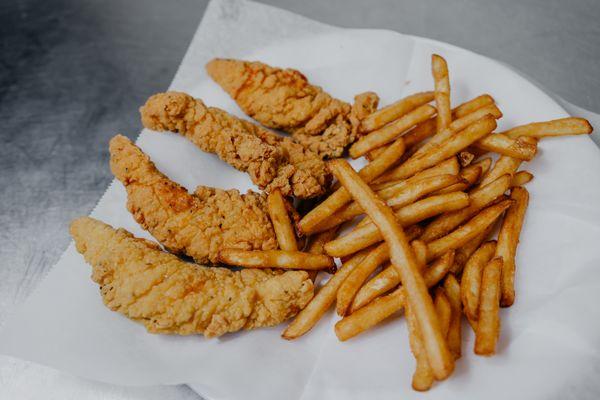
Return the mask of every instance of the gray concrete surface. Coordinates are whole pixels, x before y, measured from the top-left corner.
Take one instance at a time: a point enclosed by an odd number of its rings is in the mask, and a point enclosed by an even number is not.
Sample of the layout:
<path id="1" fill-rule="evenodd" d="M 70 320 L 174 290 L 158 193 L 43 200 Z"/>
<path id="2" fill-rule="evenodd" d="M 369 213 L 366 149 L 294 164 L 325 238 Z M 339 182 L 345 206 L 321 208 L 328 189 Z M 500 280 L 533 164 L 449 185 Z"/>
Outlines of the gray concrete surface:
<path id="1" fill-rule="evenodd" d="M 105 143 L 118 131 L 135 138 L 140 128 L 137 109 L 149 95 L 168 86 L 202 15 L 207 1 L 181 0 L 169 1 L 93 0 L 82 2 L 63 0 L 22 0 L 0 3 L 0 119 L 3 128 L 0 132 L 0 277 L 0 323 L 27 296 L 57 259 L 69 242 L 67 227 L 69 220 L 91 210 L 111 180 Z M 504 61 L 536 78 L 540 83 L 571 102 L 596 112 L 600 111 L 600 39 L 600 1 L 531 0 L 527 1 L 486 0 L 434 1 L 280 0 L 266 2 L 320 21 L 347 27 L 385 28 L 446 41 Z M 118 387 L 90 382 L 22 361 L 0 356 L 0 399 L 127 399 L 198 398 L 186 387 L 138 389 Z"/>

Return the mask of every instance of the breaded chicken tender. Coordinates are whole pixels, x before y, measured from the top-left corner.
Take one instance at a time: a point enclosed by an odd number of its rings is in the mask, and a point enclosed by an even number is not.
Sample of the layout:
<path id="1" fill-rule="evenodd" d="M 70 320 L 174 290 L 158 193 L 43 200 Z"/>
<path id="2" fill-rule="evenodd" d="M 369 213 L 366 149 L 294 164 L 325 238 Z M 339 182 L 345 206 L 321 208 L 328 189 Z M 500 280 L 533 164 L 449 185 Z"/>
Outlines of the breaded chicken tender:
<path id="1" fill-rule="evenodd" d="M 295 141 L 318 154 L 323 158 L 334 158 L 342 156 L 345 149 L 359 137 L 358 123 L 364 116 L 363 111 L 373 112 L 377 107 L 378 97 L 370 92 L 359 96 L 355 99 L 356 107 L 352 107 L 347 103 L 332 97 L 321 88 L 310 84 L 305 76 L 297 70 L 275 68 L 262 63 L 228 59 L 214 59 L 205 66 L 208 74 L 234 99 L 244 112 L 267 127 L 278 129 L 291 133 Z"/>
<path id="2" fill-rule="evenodd" d="M 158 131 L 175 131 L 186 137 L 204 151 L 217 154 L 220 158 L 239 170 L 248 172 L 254 184 L 267 191 L 278 189 L 286 196 L 295 196 L 301 199 L 315 197 L 324 193 L 331 179 L 325 164 L 318 155 L 287 138 L 283 138 L 263 128 L 238 118 L 220 109 L 206 106 L 202 101 L 184 93 L 176 92 L 167 92 L 151 96 L 140 110 L 142 123 L 147 128 Z"/>
<path id="3" fill-rule="evenodd" d="M 90 217 L 82 217 L 72 222 L 70 230 L 77 249 L 92 267 L 92 280 L 100 285 L 100 290 L 105 306 L 143 324 L 152 333 L 188 335 L 201 333 L 208 337 L 216 337 L 226 333 L 276 325 L 293 316 L 307 304 L 313 295 L 313 284 L 305 271 L 290 271 L 282 273 L 268 270 L 245 269 L 235 272 L 225 268 L 209 268 L 181 261 L 175 256 L 160 250 L 155 243 L 135 237 L 123 229 L 116 229 Z"/>
<path id="4" fill-rule="evenodd" d="M 249 192 L 243 196 L 236 190 L 223 190 L 199 186 L 192 195 L 186 189 L 169 179 L 159 171 L 148 157 L 126 137 L 117 134 L 110 142 L 110 164 L 113 174 L 125 186 L 128 196 L 127 207 L 137 222 L 169 250 L 175 253 L 189 255 L 198 263 L 217 262 L 218 252 L 223 248 L 235 248 L 249 250 L 264 250 L 275 249 L 277 245 L 275 234 L 267 212 L 265 195 Z"/>

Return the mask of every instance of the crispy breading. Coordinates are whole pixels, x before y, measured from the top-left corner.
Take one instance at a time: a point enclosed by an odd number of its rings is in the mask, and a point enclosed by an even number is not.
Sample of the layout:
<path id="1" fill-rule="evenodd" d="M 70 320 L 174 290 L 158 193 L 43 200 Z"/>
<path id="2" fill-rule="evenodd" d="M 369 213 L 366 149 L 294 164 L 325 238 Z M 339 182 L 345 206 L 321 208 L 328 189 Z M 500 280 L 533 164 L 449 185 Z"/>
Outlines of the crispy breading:
<path id="1" fill-rule="evenodd" d="M 263 128 L 229 114 L 217 108 L 205 106 L 201 100 L 181 92 L 169 92 L 152 95 L 140 110 L 143 125 L 150 129 L 160 131 L 174 131 L 183 135 L 204 151 L 217 154 L 220 158 L 239 170 L 246 171 L 257 186 L 268 191 L 279 189 L 286 196 L 295 196 L 299 198 L 309 198 L 318 196 L 324 193 L 331 179 L 325 164 L 318 155 L 287 138 L 281 137 Z"/>
<path id="2" fill-rule="evenodd" d="M 205 66 L 208 74 L 234 99 L 244 112 L 267 127 L 278 129 L 291 133 L 295 141 L 325 158 L 341 157 L 346 147 L 358 139 L 358 123 L 351 115 L 353 110 L 350 104 L 334 98 L 317 86 L 311 85 L 303 74 L 296 70 L 275 68 L 262 63 L 228 59 L 214 59 Z M 361 102 L 355 112 L 369 104 L 376 95 L 370 92 L 368 98 L 360 98 Z"/>
<path id="3" fill-rule="evenodd" d="M 123 229 L 116 230 L 100 221 L 87 217 L 82 217 L 72 222 L 70 230 L 78 250 L 92 267 L 92 280 L 100 285 L 100 291 L 104 302 L 107 307 L 145 325 L 148 331 L 153 333 L 186 335 L 203 333 L 207 337 L 213 337 L 240 330 L 276 325 L 293 316 L 307 304 L 313 295 L 313 285 L 306 271 L 290 271 L 282 273 L 268 270 L 246 269 L 236 272 L 223 268 L 209 268 L 182 261 L 175 256 L 162 251 L 155 243 L 135 237 Z"/>
<path id="4" fill-rule="evenodd" d="M 218 253 L 221 248 L 235 248 L 249 250 L 262 250 L 275 249 L 277 244 L 273 228 L 266 209 L 266 195 L 249 192 L 243 196 L 236 190 L 223 190 L 199 186 L 192 195 L 184 188 L 163 175 L 146 155 L 126 137 L 117 134 L 110 142 L 110 163 L 112 172 L 125 186 L 128 196 L 127 206 L 137 222 L 169 250 L 175 253 L 188 255 L 200 263 L 217 262 Z"/>

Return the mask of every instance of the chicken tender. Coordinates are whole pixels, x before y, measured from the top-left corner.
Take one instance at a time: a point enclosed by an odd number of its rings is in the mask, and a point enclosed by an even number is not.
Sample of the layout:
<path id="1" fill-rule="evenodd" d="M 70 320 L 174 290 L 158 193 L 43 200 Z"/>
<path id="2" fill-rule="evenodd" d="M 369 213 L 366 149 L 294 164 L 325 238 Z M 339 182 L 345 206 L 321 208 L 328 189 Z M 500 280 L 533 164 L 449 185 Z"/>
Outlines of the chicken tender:
<path id="1" fill-rule="evenodd" d="M 202 333 L 207 337 L 216 337 L 226 333 L 276 325 L 293 316 L 307 304 L 313 295 L 313 284 L 305 271 L 290 271 L 282 273 L 268 270 L 245 269 L 237 272 L 224 268 L 209 268 L 181 261 L 175 256 L 162 251 L 155 243 L 135 237 L 123 229 L 115 229 L 97 220 L 87 217 L 82 217 L 72 222 L 70 230 L 77 249 L 92 266 L 92 280 L 100 285 L 100 290 L 105 306 L 141 323 L 152 333 L 188 335 Z"/>
<path id="2" fill-rule="evenodd" d="M 278 189 L 286 196 L 294 196 L 304 199 L 318 196 L 324 193 L 331 179 L 325 164 L 318 155 L 287 138 L 281 137 L 265 129 L 231 115 L 220 109 L 206 106 L 202 101 L 180 92 L 167 92 L 151 96 L 140 110 L 143 125 L 152 130 L 177 132 L 186 137 L 204 151 L 216 154 L 236 169 L 247 172 L 255 184 L 266 191 Z"/>
<path id="3" fill-rule="evenodd" d="M 267 212 L 265 195 L 249 192 L 243 196 L 236 190 L 223 190 L 199 186 L 193 194 L 189 194 L 187 190 L 169 179 L 158 170 L 146 154 L 123 135 L 117 135 L 110 142 L 110 164 L 113 174 L 125 186 L 128 196 L 127 207 L 137 222 L 169 250 L 175 253 L 189 255 L 198 263 L 217 262 L 219 250 L 223 248 L 235 248 L 247 250 L 264 250 L 275 249 L 277 245 L 275 234 Z"/>
<path id="4" fill-rule="evenodd" d="M 345 149 L 359 137 L 358 122 L 363 111 L 370 107 L 372 112 L 377 106 L 378 98 L 374 93 L 368 93 L 356 99 L 357 107 L 352 107 L 347 103 L 332 97 L 321 88 L 310 84 L 305 76 L 297 70 L 275 68 L 262 63 L 228 59 L 214 59 L 205 66 L 208 74 L 234 99 L 244 112 L 267 127 L 278 129 L 291 133 L 295 141 L 318 154 L 323 158 L 334 158 L 342 156 Z"/>

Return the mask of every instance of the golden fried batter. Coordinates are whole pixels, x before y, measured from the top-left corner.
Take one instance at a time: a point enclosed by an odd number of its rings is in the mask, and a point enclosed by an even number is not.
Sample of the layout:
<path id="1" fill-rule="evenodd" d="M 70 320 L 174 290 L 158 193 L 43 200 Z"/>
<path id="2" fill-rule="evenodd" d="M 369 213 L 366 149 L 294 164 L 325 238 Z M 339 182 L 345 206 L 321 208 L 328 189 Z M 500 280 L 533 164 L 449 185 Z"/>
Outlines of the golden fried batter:
<path id="1" fill-rule="evenodd" d="M 154 333 L 187 335 L 203 333 L 207 337 L 213 337 L 240 330 L 276 325 L 293 316 L 307 304 L 313 295 L 313 284 L 305 271 L 292 271 L 281 273 L 267 270 L 247 269 L 236 272 L 223 268 L 208 268 L 181 261 L 177 257 L 162 251 L 152 242 L 137 238 L 121 228 L 117 230 L 99 221 L 86 216 L 73 221 L 70 230 L 78 250 L 93 267 L 92 279 L 99 284 L 102 297 L 107 307 L 145 325 L 148 331 Z"/>
<path id="2" fill-rule="evenodd" d="M 332 97 L 317 86 L 311 85 L 303 74 L 296 70 L 275 68 L 262 63 L 227 59 L 214 59 L 205 66 L 208 73 L 238 104 L 244 112 L 267 127 L 283 130 L 292 134 L 295 140 L 307 148 L 317 153 L 323 158 L 334 158 L 342 155 L 346 147 L 358 139 L 358 120 L 361 110 L 365 110 L 368 104 L 377 106 L 377 97 L 373 92 L 359 98 L 360 106 L 354 109 L 347 103 Z"/>
<path id="3" fill-rule="evenodd" d="M 251 192 L 241 196 L 237 190 L 222 190 L 199 186 L 193 194 L 189 194 L 185 188 L 170 180 L 157 169 L 148 156 L 124 136 L 118 135 L 110 141 L 111 169 L 113 173 L 125 186 L 128 196 L 127 206 L 137 222 L 149 232 L 170 251 L 191 256 L 199 263 L 216 262 L 219 250 L 223 248 L 236 248 L 248 250 L 260 250 L 275 249 L 277 244 L 273 228 L 266 210 L 265 196 Z"/>
<path id="4" fill-rule="evenodd" d="M 299 198 L 309 198 L 323 194 L 331 179 L 325 164 L 318 155 L 304 148 L 288 138 L 283 138 L 249 122 L 237 118 L 218 108 L 206 107 L 202 101 L 180 92 L 167 92 L 151 96 L 140 110 L 143 126 L 158 131 L 175 131 L 186 137 L 204 151 L 217 154 L 220 158 L 239 170 L 248 172 L 253 182 L 262 189 L 269 190 L 280 189 L 285 196 L 293 195 Z"/>

